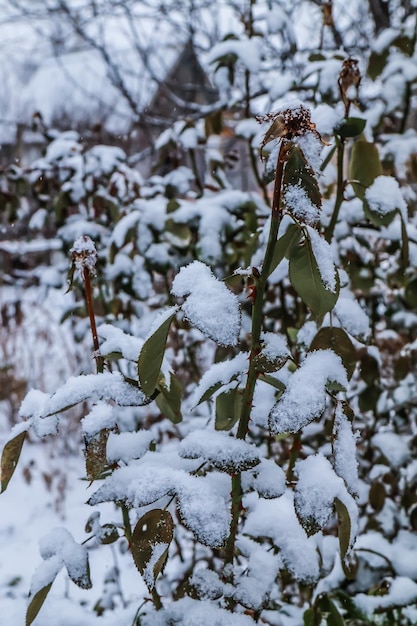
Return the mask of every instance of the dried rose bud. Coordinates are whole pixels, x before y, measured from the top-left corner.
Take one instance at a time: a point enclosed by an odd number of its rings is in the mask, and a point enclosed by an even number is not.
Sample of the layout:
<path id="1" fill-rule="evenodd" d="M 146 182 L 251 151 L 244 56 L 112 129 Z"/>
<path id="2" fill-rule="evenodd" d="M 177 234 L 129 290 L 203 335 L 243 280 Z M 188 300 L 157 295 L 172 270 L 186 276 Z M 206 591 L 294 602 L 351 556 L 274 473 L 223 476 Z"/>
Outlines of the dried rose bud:
<path id="1" fill-rule="evenodd" d="M 350 57 L 344 60 L 339 76 L 338 83 L 342 100 L 345 106 L 345 117 L 348 117 L 351 103 L 357 100 L 359 85 L 362 78 L 358 64 L 358 60 Z"/>
<path id="2" fill-rule="evenodd" d="M 325 144 L 316 128 L 316 124 L 311 121 L 311 111 L 301 103 L 297 103 L 273 114 L 268 114 L 264 116 L 256 116 L 258 122 L 272 121 L 272 124 L 265 134 L 261 146 L 261 150 L 271 141 L 285 138 L 289 140 L 312 133 L 318 138 L 321 143 Z"/>
<path id="3" fill-rule="evenodd" d="M 73 246 L 70 251 L 74 267 L 81 272 L 86 268 L 93 276 L 95 273 L 95 267 L 97 259 L 97 252 L 93 242 L 89 236 L 84 235 L 80 237 L 75 241 Z"/>

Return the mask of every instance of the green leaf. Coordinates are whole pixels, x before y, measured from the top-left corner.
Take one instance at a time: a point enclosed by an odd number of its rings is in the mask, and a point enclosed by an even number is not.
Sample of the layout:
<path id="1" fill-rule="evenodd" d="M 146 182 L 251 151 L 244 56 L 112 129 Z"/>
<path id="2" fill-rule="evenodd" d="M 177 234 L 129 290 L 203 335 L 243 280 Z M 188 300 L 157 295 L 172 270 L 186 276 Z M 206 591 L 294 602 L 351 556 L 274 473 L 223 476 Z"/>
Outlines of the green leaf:
<path id="1" fill-rule="evenodd" d="M 321 195 L 317 180 L 313 170 L 307 161 L 300 147 L 293 144 L 291 152 L 285 167 L 283 179 L 283 200 L 285 206 L 285 192 L 288 187 L 301 187 L 305 192 L 311 203 L 319 209 L 321 208 Z M 291 212 L 290 208 L 286 207 L 289 212 Z"/>
<path id="2" fill-rule="evenodd" d="M 168 389 L 164 382 L 158 382 L 157 389 L 161 392 L 156 398 L 156 403 L 162 414 L 175 424 L 182 421 L 181 405 L 182 395 L 182 387 L 178 379 L 174 374 L 170 373 L 170 388 Z"/>
<path id="3" fill-rule="evenodd" d="M 370 354 L 366 353 L 361 357 L 360 364 L 360 374 L 364 382 L 369 386 L 373 385 L 377 381 L 378 381 L 380 376 L 378 360 Z"/>
<path id="4" fill-rule="evenodd" d="M 1 489 L 0 493 L 3 493 L 7 488 L 16 468 L 21 452 L 24 441 L 26 437 L 27 431 L 25 430 L 17 435 L 6 443 L 2 451 L 1 464 Z"/>
<path id="5" fill-rule="evenodd" d="M 346 332 L 342 328 L 325 327 L 320 329 L 314 338 L 310 346 L 310 351 L 321 349 L 331 349 L 340 357 L 348 375 L 349 381 L 352 376 L 356 366 L 356 351 L 352 342 Z"/>
<path id="6" fill-rule="evenodd" d="M 134 562 L 137 568 L 143 577 L 147 587 L 151 592 L 154 588 L 156 579 L 163 569 L 167 559 L 169 546 L 173 538 L 174 525 L 171 514 L 167 510 L 155 509 L 148 512 L 139 519 L 132 534 L 130 546 Z"/>
<path id="7" fill-rule="evenodd" d="M 385 487 L 382 482 L 376 480 L 372 482 L 370 489 L 368 497 L 369 503 L 376 512 L 381 511 L 385 503 L 386 497 Z"/>
<path id="8" fill-rule="evenodd" d="M 336 597 L 339 601 L 342 607 L 346 612 L 348 617 L 354 619 L 361 620 L 366 623 L 370 623 L 368 619 L 364 613 L 356 606 L 352 598 L 345 592 L 341 590 L 336 590 L 334 593 Z"/>
<path id="9" fill-rule="evenodd" d="M 335 292 L 330 291 L 324 286 L 318 266 L 312 248 L 310 240 L 307 236 L 304 241 L 292 250 L 289 260 L 289 275 L 291 283 L 304 303 L 309 307 L 316 318 L 323 316 L 328 312 L 333 309 L 337 301 L 339 289 L 339 282 Z"/>
<path id="10" fill-rule="evenodd" d="M 351 544 L 351 519 L 347 508 L 343 502 L 339 498 L 335 498 L 335 507 L 338 517 L 338 532 L 340 549 L 342 566 L 346 577 L 349 579 L 353 579 L 356 575 L 357 563 L 348 563 L 346 557 L 349 551 Z"/>
<path id="11" fill-rule="evenodd" d="M 362 133 L 366 125 L 366 120 L 361 118 L 351 117 L 343 120 L 338 124 L 334 127 L 334 132 L 342 138 L 340 139 L 345 139 L 358 136 Z"/>
<path id="12" fill-rule="evenodd" d="M 409 265 L 409 240 L 407 231 L 406 224 L 401 214 L 400 213 L 401 221 L 401 229 L 402 241 L 401 258 L 401 262 L 403 270 L 407 269 Z"/>
<path id="13" fill-rule="evenodd" d="M 293 247 L 297 245 L 301 238 L 302 234 L 301 228 L 295 224 L 290 224 L 286 231 L 277 241 L 275 245 L 270 267 L 268 271 L 268 276 L 272 273 L 284 258 L 289 256 Z"/>
<path id="14" fill-rule="evenodd" d="M 268 374 L 261 373 L 258 377 L 259 380 L 268 384 L 272 386 L 278 390 L 282 393 L 284 392 L 286 388 L 284 384 L 279 380 Z"/>
<path id="15" fill-rule="evenodd" d="M 411 309 L 417 309 L 417 276 L 408 281 L 405 287 L 404 298 L 406 305 Z"/>
<path id="16" fill-rule="evenodd" d="M 72 581 L 79 587 L 83 589 L 90 589 L 92 586 L 90 575 L 90 569 L 89 564 L 88 555 L 89 554 L 85 553 L 85 559 L 81 564 L 78 558 L 74 564 L 71 560 L 65 560 L 65 565 L 69 576 Z"/>
<path id="17" fill-rule="evenodd" d="M 27 610 L 26 615 L 26 626 L 30 626 L 37 616 L 51 588 L 53 581 L 38 591 L 32 598 Z"/>
<path id="18" fill-rule="evenodd" d="M 107 523 L 100 527 L 100 531 L 97 537 L 100 543 L 107 545 L 113 543 L 119 539 L 119 533 L 117 527 L 111 523 Z"/>
<path id="19" fill-rule="evenodd" d="M 85 449 L 86 475 L 88 480 L 93 481 L 100 477 L 107 463 L 107 442 L 110 430 L 104 429 L 91 437 L 85 438 Z"/>
<path id="20" fill-rule="evenodd" d="M 371 80 L 375 80 L 383 71 L 387 62 L 389 54 L 389 50 L 385 49 L 380 53 L 373 51 L 370 56 L 368 64 L 367 73 Z"/>
<path id="21" fill-rule="evenodd" d="M 353 144 L 352 149 L 349 167 L 349 177 L 352 182 L 352 186 L 357 197 L 364 200 L 366 190 L 374 181 L 378 176 L 382 175 L 382 168 L 378 150 L 375 144 L 359 139 Z"/>
<path id="22" fill-rule="evenodd" d="M 373 225 L 378 226 L 386 226 L 390 224 L 393 220 L 397 212 L 395 208 L 393 210 L 383 214 L 371 208 L 366 199 L 363 202 L 363 207 L 365 216 L 370 220 Z"/>
<path id="23" fill-rule="evenodd" d="M 176 307 L 173 312 L 144 343 L 139 355 L 138 364 L 138 375 L 141 388 L 146 395 L 150 397 L 154 393 L 158 381 L 166 344 L 168 334 L 171 323 L 176 313 Z"/>
<path id="24" fill-rule="evenodd" d="M 202 403 L 209 400 L 216 391 L 222 387 L 224 383 L 220 381 L 218 381 L 207 389 L 200 399 L 196 406 L 200 405 Z M 231 382 L 232 378 L 229 382 Z"/>
<path id="25" fill-rule="evenodd" d="M 339 523 L 339 542 L 340 546 L 341 558 L 344 559 L 348 552 L 350 546 L 351 528 L 351 522 L 350 518 L 349 513 L 345 505 L 339 498 L 335 498 L 335 507 L 338 515 Z"/>
<path id="26" fill-rule="evenodd" d="M 328 595 L 324 593 L 319 598 L 318 604 L 323 612 L 327 613 L 326 621 L 328 626 L 345 626 L 345 622 L 338 609 L 334 602 L 333 602 Z"/>
<path id="27" fill-rule="evenodd" d="M 239 418 L 242 400 L 242 393 L 237 389 L 232 389 L 217 396 L 216 401 L 216 406 L 215 429 L 218 430 L 230 430 L 237 422 Z"/>
<path id="28" fill-rule="evenodd" d="M 304 612 L 303 618 L 303 622 L 304 626 L 319 626 L 321 620 L 321 616 L 320 614 L 319 622 L 317 622 L 317 613 L 311 607 Z"/>

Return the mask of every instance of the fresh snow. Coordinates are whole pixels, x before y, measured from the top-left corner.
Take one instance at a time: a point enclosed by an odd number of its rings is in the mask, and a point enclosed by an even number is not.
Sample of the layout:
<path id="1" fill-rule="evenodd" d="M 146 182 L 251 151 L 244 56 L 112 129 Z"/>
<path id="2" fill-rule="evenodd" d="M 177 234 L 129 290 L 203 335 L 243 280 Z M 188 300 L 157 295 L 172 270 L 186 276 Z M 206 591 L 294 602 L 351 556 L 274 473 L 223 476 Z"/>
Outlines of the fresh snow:
<path id="1" fill-rule="evenodd" d="M 207 336 L 221 345 L 228 346 L 233 346 L 237 344 L 240 330 L 240 310 L 237 297 L 222 283 L 214 276 L 209 267 L 199 261 L 195 261 L 189 265 L 182 268 L 173 281 L 171 292 L 174 296 L 186 298 L 181 308 L 186 318 Z"/>
<path id="2" fill-rule="evenodd" d="M 297 432 L 313 420 L 321 416 L 326 406 L 326 384 L 334 381 L 346 389 L 348 385 L 347 376 L 340 357 L 330 350 L 317 350 L 307 355 L 301 366 L 290 378 L 286 389 L 282 397 L 273 407 L 269 416 L 269 425 L 273 433 Z"/>

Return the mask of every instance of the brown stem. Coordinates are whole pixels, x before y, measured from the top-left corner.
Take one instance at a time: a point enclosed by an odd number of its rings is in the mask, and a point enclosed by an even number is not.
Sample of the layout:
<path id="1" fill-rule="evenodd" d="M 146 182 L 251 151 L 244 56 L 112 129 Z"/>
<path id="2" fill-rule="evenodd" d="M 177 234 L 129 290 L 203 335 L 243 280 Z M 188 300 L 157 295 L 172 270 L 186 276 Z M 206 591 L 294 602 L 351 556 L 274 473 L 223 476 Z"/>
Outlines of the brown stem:
<path id="1" fill-rule="evenodd" d="M 281 209 L 281 187 L 287 151 L 287 143 L 282 140 L 277 160 L 272 206 L 271 222 L 267 246 L 261 271 L 258 277 L 254 276 L 255 282 L 254 299 L 252 311 L 252 328 L 251 347 L 249 359 L 249 367 L 244 391 L 242 397 L 242 406 L 236 438 L 245 439 L 248 429 L 253 401 L 253 396 L 258 375 L 257 368 L 257 357 L 261 349 L 260 340 L 263 321 L 263 308 L 266 286 L 282 214 Z M 231 522 L 230 531 L 225 550 L 225 561 L 227 565 L 233 563 L 235 552 L 235 544 L 242 507 L 241 473 L 232 475 L 231 500 Z"/>
<path id="2" fill-rule="evenodd" d="M 88 314 L 90 322 L 90 326 L 92 334 L 95 357 L 96 361 L 97 373 L 103 373 L 104 367 L 104 361 L 102 357 L 99 353 L 99 344 L 96 325 L 93 302 L 92 289 L 89 271 L 87 267 L 83 267 L 83 276 L 85 288 L 85 294 Z"/>

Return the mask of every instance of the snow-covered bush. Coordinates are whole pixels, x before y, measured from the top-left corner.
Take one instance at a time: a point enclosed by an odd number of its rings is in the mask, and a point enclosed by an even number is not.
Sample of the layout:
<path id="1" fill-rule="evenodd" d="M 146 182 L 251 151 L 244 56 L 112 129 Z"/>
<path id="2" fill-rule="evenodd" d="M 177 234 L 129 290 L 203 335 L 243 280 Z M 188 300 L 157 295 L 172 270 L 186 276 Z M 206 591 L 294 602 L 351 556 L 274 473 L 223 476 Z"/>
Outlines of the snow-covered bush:
<path id="1" fill-rule="evenodd" d="M 33 192 L 24 218 L 36 233 L 46 225 L 70 256 L 69 286 L 76 295 L 64 315 L 74 314 L 74 335 L 84 337 L 90 327 L 97 373 L 72 376 L 53 393 L 31 389 L 20 407 L 21 418 L 3 448 L 1 487 L 7 489 L 29 430 L 41 437 L 58 434 L 63 412 L 74 405 L 86 406 L 81 423 L 91 514 L 77 543 L 64 528 L 49 534 L 41 542 L 42 563 L 33 576 L 26 624 L 35 620 L 58 573 L 65 568 L 71 580 L 85 590 L 91 586 L 88 551 L 112 543 L 129 552 L 148 590 L 133 600 L 120 618 L 140 625 L 244 624 L 299 625 L 416 623 L 417 571 L 414 561 L 416 516 L 415 425 L 416 230 L 413 183 L 414 135 L 386 134 L 390 121 L 397 123 L 403 102 L 391 100 L 394 57 L 402 53 L 402 39 L 376 42 L 368 64 L 369 81 L 362 80 L 357 60 L 324 53 L 299 78 L 317 107 L 293 99 L 278 103 L 273 113 L 241 121 L 235 129 L 253 155 L 260 151 L 266 175 L 256 163 L 254 191 L 241 191 L 228 182 L 219 153 L 215 156 L 209 128 L 177 123 L 158 143 L 162 152 L 168 139 L 190 146 L 181 135 L 192 128 L 208 150 L 207 167 L 218 167 L 202 174 L 185 165 L 143 181 L 121 150 L 102 146 L 87 149 L 73 133 L 57 136 L 29 172 L 13 171 Z M 257 43 L 248 50 L 243 38 L 224 42 L 211 53 L 218 73 L 231 63 L 238 71 L 227 74 L 237 90 L 247 86 L 246 99 L 250 106 L 251 83 L 239 80 L 248 71 L 257 82 Z M 98 615 L 111 612 L 119 578 L 114 570 L 106 592 L 94 608 Z M 107 503 L 114 505 L 114 518 L 102 524 L 100 517 Z M 352 115 L 353 106 L 365 103 L 365 110 Z M 332 107 L 324 103 L 339 95 L 341 101 Z M 414 80 L 408 63 L 405 82 Z M 376 61 L 388 69 L 377 72 Z"/>

